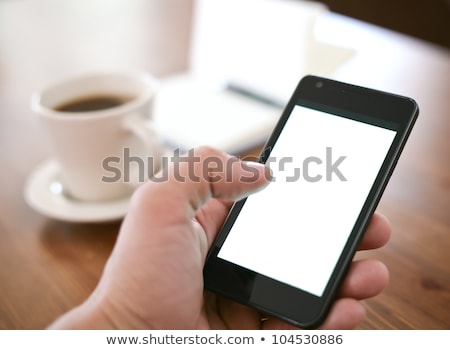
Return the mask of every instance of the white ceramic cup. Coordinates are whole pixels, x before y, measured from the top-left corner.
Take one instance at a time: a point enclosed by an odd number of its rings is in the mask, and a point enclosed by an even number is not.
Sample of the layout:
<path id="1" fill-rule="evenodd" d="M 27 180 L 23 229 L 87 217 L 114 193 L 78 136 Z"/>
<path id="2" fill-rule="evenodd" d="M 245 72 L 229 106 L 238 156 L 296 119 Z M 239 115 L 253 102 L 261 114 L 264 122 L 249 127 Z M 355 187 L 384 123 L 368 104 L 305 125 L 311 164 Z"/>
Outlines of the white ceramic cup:
<path id="1" fill-rule="evenodd" d="M 158 85 L 153 77 L 143 72 L 99 72 L 71 78 L 51 85 L 32 95 L 31 108 L 34 113 L 39 116 L 46 127 L 54 155 L 60 166 L 61 183 L 66 194 L 81 201 L 107 201 L 129 196 L 136 187 L 136 180 L 142 180 L 144 173 L 146 180 L 159 167 L 163 149 L 161 139 L 152 124 L 152 108 Z M 60 111 L 61 106 L 72 102 L 96 97 L 95 96 L 114 96 L 122 98 L 125 102 L 109 108 L 74 112 Z M 145 163 L 145 170 L 135 166 Z M 126 154 L 129 156 L 128 164 L 124 158 Z M 148 164 L 152 165 L 151 169 L 146 168 Z M 143 159 L 138 163 L 137 158 Z M 133 169 L 126 168 L 134 165 Z M 130 177 L 130 172 L 135 172 Z M 128 175 L 128 179 L 123 175 Z"/>

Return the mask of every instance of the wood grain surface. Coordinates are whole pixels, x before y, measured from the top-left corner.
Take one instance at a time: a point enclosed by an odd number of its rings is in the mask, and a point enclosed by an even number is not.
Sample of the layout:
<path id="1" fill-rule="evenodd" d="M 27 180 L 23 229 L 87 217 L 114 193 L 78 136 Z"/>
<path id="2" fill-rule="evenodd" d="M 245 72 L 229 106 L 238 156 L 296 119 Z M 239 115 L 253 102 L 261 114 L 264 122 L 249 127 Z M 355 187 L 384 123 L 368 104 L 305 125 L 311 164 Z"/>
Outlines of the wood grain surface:
<path id="1" fill-rule="evenodd" d="M 27 177 L 37 165 L 51 155 L 44 130 L 29 110 L 29 98 L 32 92 L 44 85 L 70 74 L 102 68 L 133 67 L 145 70 L 160 78 L 186 69 L 187 65 L 192 8 L 192 2 L 183 0 L 163 0 L 114 2 L 38 1 L 0 1 L 0 329 L 42 329 L 62 313 L 83 301 L 94 288 L 115 242 L 121 222 L 78 224 L 49 219 L 33 211 L 23 200 L 23 187 Z M 358 46 L 358 53 L 333 76 L 338 79 L 410 96 L 418 101 L 421 111 L 418 121 L 379 206 L 379 210 L 389 218 L 393 227 L 392 239 L 386 247 L 372 252 L 358 253 L 357 258 L 377 258 L 386 263 L 390 271 L 390 284 L 381 295 L 365 302 L 367 317 L 360 329 L 450 329 L 450 52 L 440 47 L 344 17 L 331 14 L 321 25 L 323 30 L 333 27 L 336 40 L 343 44 Z M 347 33 L 358 33 L 351 37 Z"/>

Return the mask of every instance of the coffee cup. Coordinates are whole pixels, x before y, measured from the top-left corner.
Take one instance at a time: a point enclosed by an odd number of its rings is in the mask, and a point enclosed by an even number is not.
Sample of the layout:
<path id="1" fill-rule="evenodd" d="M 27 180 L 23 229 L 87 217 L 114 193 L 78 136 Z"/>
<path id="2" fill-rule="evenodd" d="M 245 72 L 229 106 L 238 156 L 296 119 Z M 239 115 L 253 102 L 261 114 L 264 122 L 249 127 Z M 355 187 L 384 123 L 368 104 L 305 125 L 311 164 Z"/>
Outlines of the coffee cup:
<path id="1" fill-rule="evenodd" d="M 157 80 L 145 72 L 129 71 L 99 72 L 72 77 L 52 84 L 33 94 L 31 100 L 31 108 L 44 124 L 54 156 L 60 167 L 60 178 L 64 193 L 74 199 L 82 201 L 108 201 L 126 197 L 130 195 L 143 178 L 142 173 L 145 172 L 145 180 L 158 170 L 163 150 L 161 138 L 152 123 L 152 108 L 158 85 Z M 134 159 L 152 159 L 151 168 L 148 167 L 149 162 L 142 162 L 147 168 L 131 169 L 124 156 Z"/>

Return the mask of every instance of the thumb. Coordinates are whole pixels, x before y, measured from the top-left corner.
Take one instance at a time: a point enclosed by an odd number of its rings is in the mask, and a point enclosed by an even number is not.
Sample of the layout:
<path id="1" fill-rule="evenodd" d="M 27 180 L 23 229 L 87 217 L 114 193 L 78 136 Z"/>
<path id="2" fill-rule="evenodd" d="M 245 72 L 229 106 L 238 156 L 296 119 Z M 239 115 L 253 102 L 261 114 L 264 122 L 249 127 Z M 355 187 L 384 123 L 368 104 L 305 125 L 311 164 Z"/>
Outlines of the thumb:
<path id="1" fill-rule="evenodd" d="M 188 209 L 193 215 L 209 198 L 216 198 L 224 200 L 237 200 L 259 190 L 269 184 L 272 177 L 270 168 L 261 163 L 242 161 L 237 158 L 209 147 L 200 147 L 195 149 L 191 149 L 188 153 L 178 157 L 173 157 L 171 163 L 151 180 L 147 185 L 152 188 L 152 195 L 153 199 L 172 197 L 177 200 L 178 206 Z"/>

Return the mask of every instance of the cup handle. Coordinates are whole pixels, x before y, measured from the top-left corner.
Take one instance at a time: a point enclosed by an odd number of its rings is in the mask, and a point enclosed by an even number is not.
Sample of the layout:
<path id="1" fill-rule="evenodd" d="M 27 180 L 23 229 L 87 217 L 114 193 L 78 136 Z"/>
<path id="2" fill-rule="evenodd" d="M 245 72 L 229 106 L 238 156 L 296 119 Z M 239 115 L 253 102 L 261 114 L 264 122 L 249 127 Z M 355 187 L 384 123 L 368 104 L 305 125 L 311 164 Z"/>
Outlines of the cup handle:
<path id="1" fill-rule="evenodd" d="M 124 129 L 132 134 L 144 145 L 145 153 L 144 158 L 152 157 L 151 162 L 142 160 L 145 168 L 145 177 L 137 173 L 143 170 L 138 168 L 132 169 L 130 170 L 131 174 L 129 183 L 132 187 L 136 187 L 144 182 L 160 169 L 161 165 L 164 148 L 162 139 L 153 122 L 150 120 L 142 118 L 142 116 L 137 115 L 127 119 L 127 120 L 124 124 Z M 148 166 L 153 166 L 149 173 Z"/>

